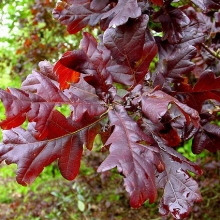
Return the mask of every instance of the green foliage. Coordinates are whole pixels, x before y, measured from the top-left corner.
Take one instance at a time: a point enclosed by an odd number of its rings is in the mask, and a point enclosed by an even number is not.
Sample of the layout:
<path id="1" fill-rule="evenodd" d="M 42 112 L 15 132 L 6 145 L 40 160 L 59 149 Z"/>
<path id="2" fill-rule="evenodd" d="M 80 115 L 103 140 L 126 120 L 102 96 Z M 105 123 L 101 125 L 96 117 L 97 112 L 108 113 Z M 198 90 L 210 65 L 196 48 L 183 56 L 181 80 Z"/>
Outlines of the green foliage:
<path id="1" fill-rule="evenodd" d="M 192 144 L 192 139 L 189 139 L 191 140 L 185 142 L 182 147 L 181 145 L 178 149 L 178 153 L 179 152 L 185 157 L 191 161 L 195 162 L 200 158 L 205 158 L 207 154 L 207 152 L 205 151 L 201 152 L 203 153 L 197 154 L 192 153 L 192 148 L 191 150 Z"/>

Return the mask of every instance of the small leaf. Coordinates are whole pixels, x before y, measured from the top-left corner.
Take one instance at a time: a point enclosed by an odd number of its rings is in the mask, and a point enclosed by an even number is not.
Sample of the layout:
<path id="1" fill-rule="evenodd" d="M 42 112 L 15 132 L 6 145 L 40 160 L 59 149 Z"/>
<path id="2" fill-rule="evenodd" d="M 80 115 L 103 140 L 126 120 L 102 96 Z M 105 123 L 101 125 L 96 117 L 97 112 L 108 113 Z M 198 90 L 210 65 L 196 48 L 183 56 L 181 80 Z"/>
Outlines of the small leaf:
<path id="1" fill-rule="evenodd" d="M 74 70 L 68 68 L 63 65 L 62 64 L 59 60 L 55 65 L 54 68 L 54 73 L 57 75 L 59 83 L 60 83 L 60 88 L 61 90 L 68 89 L 70 87 L 70 83 L 75 83 L 79 82 L 80 78 L 80 73 Z M 65 54 L 64 55 L 65 57 Z"/>
<path id="2" fill-rule="evenodd" d="M 192 145 L 192 152 L 196 154 L 198 154 L 202 152 L 202 150 L 206 149 L 210 151 L 211 152 L 215 152 L 219 150 L 220 150 L 219 144 L 220 138 L 220 127 L 214 124 L 207 123 L 197 132 L 193 140 Z"/>
<path id="3" fill-rule="evenodd" d="M 85 204 L 80 200 L 79 199 L 77 203 L 78 209 L 82 212 L 86 211 L 85 210 Z"/>

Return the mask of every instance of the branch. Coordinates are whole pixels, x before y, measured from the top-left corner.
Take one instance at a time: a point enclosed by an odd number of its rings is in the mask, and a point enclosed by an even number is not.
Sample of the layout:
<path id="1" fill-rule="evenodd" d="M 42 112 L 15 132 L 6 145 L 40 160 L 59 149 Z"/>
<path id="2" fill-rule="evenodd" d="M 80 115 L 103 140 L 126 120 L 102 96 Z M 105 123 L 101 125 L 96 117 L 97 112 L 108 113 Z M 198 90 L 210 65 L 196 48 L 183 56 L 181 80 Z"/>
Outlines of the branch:
<path id="1" fill-rule="evenodd" d="M 217 50 L 217 52 L 216 52 L 212 50 L 207 46 L 203 43 L 201 44 L 203 48 L 213 56 L 218 59 L 220 60 L 220 56 Z"/>

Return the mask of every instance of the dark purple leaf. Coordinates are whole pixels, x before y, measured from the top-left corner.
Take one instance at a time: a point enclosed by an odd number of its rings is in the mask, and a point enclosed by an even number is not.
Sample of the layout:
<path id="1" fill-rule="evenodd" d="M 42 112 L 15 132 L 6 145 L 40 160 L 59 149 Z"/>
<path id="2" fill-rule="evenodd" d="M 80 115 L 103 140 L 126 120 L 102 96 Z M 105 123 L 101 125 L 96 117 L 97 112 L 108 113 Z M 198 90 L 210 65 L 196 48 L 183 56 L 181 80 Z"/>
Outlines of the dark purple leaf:
<path id="1" fill-rule="evenodd" d="M 184 11 L 187 15 L 189 17 L 190 21 L 189 25 L 183 28 L 183 37 L 181 41 L 181 44 L 185 44 L 193 46 L 195 46 L 205 42 L 205 35 L 209 34 L 210 30 L 212 27 L 213 26 L 210 21 L 210 18 L 202 13 L 197 12 L 194 8 L 190 7 L 189 7 L 184 10 Z"/>
<path id="2" fill-rule="evenodd" d="M 97 0 L 92 0 L 90 6 L 91 9 L 96 11 L 101 10 L 105 8 L 109 2 L 109 0 L 101 0 L 103 1 Z"/>
<path id="3" fill-rule="evenodd" d="M 30 123 L 30 128 L 26 131 L 19 127 L 11 130 L 7 130 L 3 132 L 4 137 L 3 142 L 0 146 L 0 155 L 1 161 L 5 160 L 7 164 L 15 163 L 18 165 L 17 176 L 17 180 L 19 184 L 26 185 L 32 183 L 35 179 L 43 170 L 45 166 L 47 166 L 55 160 L 59 158 L 58 164 L 61 172 L 63 176 L 67 179 L 71 180 L 75 178 L 77 174 L 78 174 L 83 147 L 83 143 L 79 136 L 74 135 L 75 127 L 72 126 L 70 121 L 68 121 L 62 114 L 57 111 L 54 111 L 51 116 L 48 123 L 48 127 L 49 131 L 53 133 L 56 138 L 47 139 L 39 141 L 36 140 L 33 135 L 29 130 L 33 130 Z M 54 131 L 60 135 L 55 136 Z"/>
<path id="4" fill-rule="evenodd" d="M 216 9 L 214 10 L 220 9 L 220 4 L 219 0 L 191 0 L 194 4 L 201 8 L 202 10 L 206 12 L 212 9 Z"/>
<path id="5" fill-rule="evenodd" d="M 207 123 L 198 131 L 193 140 L 192 147 L 192 149 L 193 153 L 197 154 L 201 153 L 203 149 L 206 149 L 210 151 L 211 152 L 215 152 L 219 150 L 220 150 L 219 144 L 220 140 L 220 127 L 214 124 Z"/>
<path id="6" fill-rule="evenodd" d="M 122 0 L 118 0 L 118 2 L 116 6 L 112 9 L 104 14 L 102 17 L 102 19 L 104 19 L 113 15 L 113 18 L 109 24 L 109 27 L 114 26 L 119 26 L 126 23 L 127 22 L 129 18 L 135 18 L 140 17 L 141 13 L 141 8 L 138 6 L 137 1 L 138 0 L 125 0 L 127 1 Z"/>
<path id="7" fill-rule="evenodd" d="M 89 25 L 94 26 L 100 21 L 102 16 L 104 12 L 110 9 L 110 7 L 108 6 L 100 11 L 101 10 L 96 11 L 90 8 L 91 1 L 89 0 L 85 0 L 83 1 L 72 1 L 62 2 L 58 2 L 54 10 L 53 9 L 53 14 L 54 18 L 59 20 L 62 24 L 67 25 L 67 29 L 69 33 L 74 34 L 81 30 L 82 29 L 89 24 Z"/>
<path id="8" fill-rule="evenodd" d="M 136 0 L 126 0 L 128 1 L 119 0 L 116 5 L 113 1 L 111 4 L 108 4 L 109 1 L 102 1 L 102 3 L 95 1 L 86 0 L 84 1 L 72 1 L 58 2 L 55 9 L 53 10 L 53 14 L 54 18 L 59 20 L 62 24 L 67 25 L 67 30 L 72 34 L 76 33 L 82 29 L 87 25 L 94 26 L 104 19 L 109 18 L 108 22 L 108 26 L 118 26 L 126 23 L 129 18 L 135 18 L 140 17 L 141 13 L 141 9 L 138 5 Z"/>
<path id="9" fill-rule="evenodd" d="M 102 172 L 113 168 L 117 166 L 118 171 L 124 175 L 124 183 L 126 190 L 130 196 L 130 203 L 132 207 L 137 208 L 141 206 L 145 200 L 149 199 L 151 204 L 155 200 L 157 196 L 157 192 L 155 186 L 155 179 L 154 172 L 156 168 L 161 172 L 163 169 L 163 165 L 162 161 L 158 160 L 158 149 L 148 144 L 152 144 L 152 139 L 144 133 L 139 127 L 136 122 L 131 119 L 127 114 L 123 107 L 117 107 L 117 109 L 109 111 L 109 117 L 111 126 L 115 126 L 113 132 L 106 143 L 106 145 L 110 145 L 110 154 L 98 168 L 98 172 Z M 147 144 L 142 144 L 141 142 L 145 142 Z"/>
<path id="10" fill-rule="evenodd" d="M 141 103 L 142 101 L 142 110 L 145 115 L 154 123 L 159 123 L 164 115 L 165 115 L 169 108 L 168 104 L 173 104 L 177 106 L 179 110 L 185 117 L 185 122 L 188 126 L 192 121 L 192 124 L 196 127 L 200 126 L 199 125 L 199 115 L 197 111 L 180 102 L 176 99 L 169 95 L 163 92 L 158 90 L 150 93 L 143 93 Z"/>
<path id="11" fill-rule="evenodd" d="M 36 128 L 39 133 L 37 138 L 41 139 L 48 135 L 47 124 L 47 120 L 49 120 L 54 107 L 59 105 L 66 104 L 70 106 L 74 113 L 72 118 L 75 120 L 79 120 L 83 117 L 84 113 L 88 113 L 92 117 L 101 115 L 106 109 L 96 95 L 86 92 L 88 99 L 82 99 L 76 95 L 70 92 L 65 95 L 52 82 L 45 76 L 37 72 L 33 72 L 32 74 L 28 76 L 26 80 L 23 82 L 22 87 L 26 92 L 16 89 L 11 89 L 7 92 L 8 91 L 1 90 L 0 96 L 6 109 L 6 119 L 0 123 L 1 127 L 5 129 L 9 129 L 20 125 L 24 122 L 26 118 L 31 122 L 36 122 Z"/>
<path id="12" fill-rule="evenodd" d="M 179 91 L 178 97 L 180 97 L 180 99 L 183 99 L 185 103 L 186 103 L 191 107 L 195 109 L 200 112 L 203 104 L 205 100 L 213 99 L 217 101 L 220 101 L 220 77 L 215 77 L 214 73 L 212 71 L 206 70 L 208 71 L 203 72 L 198 81 L 193 88 L 187 87 L 181 86 L 180 93 Z"/>
<path id="13" fill-rule="evenodd" d="M 148 72 L 148 70 L 150 63 L 153 59 L 157 52 L 157 47 L 154 41 L 146 40 L 146 27 L 148 20 L 148 16 L 144 16 L 136 20 L 131 20 L 124 25 L 114 28 L 110 28 L 106 30 L 103 39 L 105 45 L 111 52 L 114 62 L 109 64 L 108 68 L 112 74 L 115 81 L 122 83 L 126 85 L 131 85 L 131 83 L 135 85 L 139 83 L 145 76 Z M 120 67 L 123 71 L 117 75 L 118 70 L 116 68 Z M 129 76 L 124 76 L 127 74 Z"/>
<path id="14" fill-rule="evenodd" d="M 190 21 L 186 14 L 180 10 L 180 9 L 169 6 L 164 9 L 162 8 L 157 12 L 154 14 L 154 18 L 155 20 L 160 22 L 161 23 L 164 35 L 163 36 L 163 40 L 167 40 L 166 39 L 172 44 L 179 43 L 183 37 L 184 36 L 183 29 L 185 27 L 190 23 Z"/>
<path id="15" fill-rule="evenodd" d="M 203 174 L 202 173 L 201 169 L 195 164 L 189 161 L 180 154 L 171 148 L 166 147 L 162 144 L 158 143 L 161 148 L 161 157 L 165 164 L 165 169 L 162 173 L 158 173 L 156 180 L 157 182 L 157 187 L 163 189 L 164 193 L 161 199 L 160 203 L 159 212 L 163 215 L 167 215 L 170 213 L 177 219 L 182 219 L 188 216 L 190 208 L 192 207 L 194 202 L 198 202 L 202 200 L 199 190 L 198 185 L 195 180 L 192 179 L 187 171 L 189 171 L 199 175 Z"/>
<path id="16" fill-rule="evenodd" d="M 159 43 L 158 41 L 159 51 L 159 62 L 154 76 L 154 86 L 160 85 L 162 88 L 166 81 L 170 83 L 175 82 L 182 82 L 183 80 L 183 74 L 187 74 L 188 73 L 192 70 L 194 69 L 195 65 L 191 60 L 196 54 L 196 48 L 192 46 L 178 45 L 172 45 L 168 44 L 165 40 L 164 42 L 160 41 Z"/>

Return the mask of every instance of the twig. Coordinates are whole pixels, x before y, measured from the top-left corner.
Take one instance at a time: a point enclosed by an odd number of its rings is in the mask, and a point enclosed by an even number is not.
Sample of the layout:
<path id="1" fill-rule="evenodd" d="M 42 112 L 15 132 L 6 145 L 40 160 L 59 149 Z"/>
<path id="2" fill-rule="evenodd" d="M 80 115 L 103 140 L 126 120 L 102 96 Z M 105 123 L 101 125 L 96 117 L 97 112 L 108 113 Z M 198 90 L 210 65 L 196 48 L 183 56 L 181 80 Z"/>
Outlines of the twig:
<path id="1" fill-rule="evenodd" d="M 207 46 L 203 43 L 201 44 L 203 48 L 213 56 L 218 59 L 220 60 L 220 56 L 219 53 L 212 50 Z"/>

